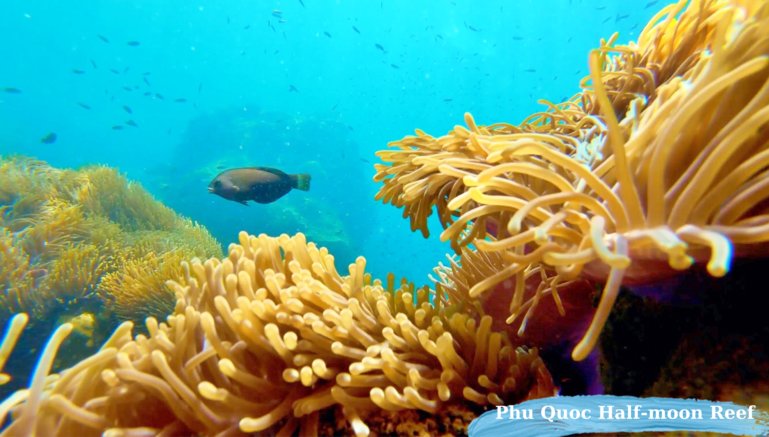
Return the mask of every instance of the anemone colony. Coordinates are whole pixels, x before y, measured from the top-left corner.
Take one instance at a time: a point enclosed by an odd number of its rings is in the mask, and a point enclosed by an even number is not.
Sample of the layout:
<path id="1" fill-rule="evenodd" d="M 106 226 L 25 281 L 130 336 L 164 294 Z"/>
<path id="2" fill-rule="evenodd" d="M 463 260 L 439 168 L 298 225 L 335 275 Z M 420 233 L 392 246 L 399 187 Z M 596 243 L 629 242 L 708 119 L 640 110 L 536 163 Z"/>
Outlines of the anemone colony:
<path id="1" fill-rule="evenodd" d="M 573 295 L 591 299 L 581 291 L 603 283 L 597 309 L 571 356 L 583 360 L 593 349 L 622 286 L 649 283 L 704 264 L 710 276 L 726 276 L 734 256 L 765 255 L 769 231 L 767 208 L 769 149 L 769 3 L 745 0 L 690 0 L 666 7 L 644 29 L 637 44 L 616 47 L 610 39 L 589 55 L 590 73 L 577 96 L 526 119 L 521 125 L 477 125 L 472 117 L 439 139 L 420 131 L 390 145 L 395 149 L 381 152 L 375 179 L 384 184 L 377 198 L 397 206 L 427 237 L 427 218 L 435 208 L 445 229 L 440 238 L 449 241 L 459 256 L 438 271 L 435 290 L 373 280 L 364 273 L 365 262 L 361 257 L 341 276 L 327 251 L 305 241 L 303 236 L 255 237 L 242 233 L 225 258 L 184 263 L 184 274 L 169 283 L 177 295 L 176 307 L 164 324 L 147 318 L 147 335 L 132 336 L 130 322 L 120 326 L 99 352 L 57 375 L 47 376 L 57 349 L 73 326 L 65 323 L 54 334 L 43 354 L 30 389 L 18 392 L 0 405 L 0 415 L 13 414 L 7 433 L 141 435 L 160 433 L 329 433 L 343 428 L 362 436 L 372 432 L 461 432 L 462 411 L 472 415 L 492 405 L 554 394 L 554 384 L 536 349 L 525 347 L 519 335 L 530 329 L 548 295 L 562 315 Z M 20 317 L 0 350 L 3 364 L 25 320 Z M 399 425 L 392 412 L 427 412 Z M 504 303 L 504 316 L 488 312 L 488 299 Z M 143 272 L 132 270 L 122 283 Z M 547 333 L 551 327 L 539 324 L 537 330 Z"/>
<path id="2" fill-rule="evenodd" d="M 185 264 L 185 285 L 171 283 L 179 298 L 176 311 L 164 324 L 148 318 L 149 336 L 130 337 L 130 324 L 122 325 L 99 352 L 68 371 L 46 392 L 58 421 L 24 419 L 23 413 L 8 431 L 21 434 L 33 431 L 45 435 L 97 434 L 115 426 L 123 431 L 210 434 L 235 431 L 252 432 L 271 430 L 287 436 L 299 428 L 303 434 L 318 432 L 319 420 L 346 420 L 356 434 L 368 434 L 369 429 L 361 419 L 376 410 L 395 411 L 414 408 L 438 415 L 445 404 L 470 401 L 482 406 L 554 394 L 551 378 L 535 351 L 513 347 L 506 335 L 490 331 L 491 319 L 472 317 L 459 302 L 450 306 L 429 304 L 428 289 L 415 290 L 405 283 L 395 290 L 365 276 L 363 258 L 351 265 L 349 275 L 340 277 L 328 252 L 305 242 L 303 236 L 251 237 L 241 232 L 240 245 L 231 245 L 227 259 Z M 44 373 L 39 373 L 26 403 L 34 404 L 35 383 L 43 384 Z"/>
<path id="3" fill-rule="evenodd" d="M 643 31 L 637 44 L 613 47 L 609 41 L 590 54 L 590 75 L 581 93 L 543 113 L 532 115 L 520 126 L 501 124 L 479 127 L 468 113 L 465 117 L 467 128 L 460 126 L 439 139 L 421 132 L 391 144 L 397 150 L 378 153 L 389 165 L 379 165 L 376 179 L 384 183 L 378 198 L 403 208 L 413 227 L 427 233 L 426 220 L 435 206 L 445 230 L 440 237 L 458 248 L 469 246 L 497 257 L 497 271 L 470 286 L 469 295 L 475 298 L 499 285 L 513 287 L 508 323 L 531 315 L 544 295 L 552 295 L 559 304 L 559 290 L 584 277 L 606 284 L 593 321 L 573 353 L 573 359 L 582 360 L 592 351 L 621 285 L 652 282 L 705 260 L 711 276 L 724 276 L 734 255 L 765 253 L 769 232 L 767 165 L 769 161 L 769 5 L 756 1 L 683 1 L 665 8 Z"/>

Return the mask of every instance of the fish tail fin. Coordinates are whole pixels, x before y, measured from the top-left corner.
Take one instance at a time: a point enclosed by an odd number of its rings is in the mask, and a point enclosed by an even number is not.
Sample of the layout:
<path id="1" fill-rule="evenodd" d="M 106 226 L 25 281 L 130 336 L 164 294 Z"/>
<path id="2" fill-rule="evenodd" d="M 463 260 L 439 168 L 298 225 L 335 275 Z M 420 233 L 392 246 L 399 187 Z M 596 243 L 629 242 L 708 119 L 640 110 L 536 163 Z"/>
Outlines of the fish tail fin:
<path id="1" fill-rule="evenodd" d="M 311 177 L 309 174 L 298 174 L 296 175 L 291 175 L 293 184 L 293 188 L 295 188 L 304 191 L 309 191 L 310 187 L 310 183 Z"/>

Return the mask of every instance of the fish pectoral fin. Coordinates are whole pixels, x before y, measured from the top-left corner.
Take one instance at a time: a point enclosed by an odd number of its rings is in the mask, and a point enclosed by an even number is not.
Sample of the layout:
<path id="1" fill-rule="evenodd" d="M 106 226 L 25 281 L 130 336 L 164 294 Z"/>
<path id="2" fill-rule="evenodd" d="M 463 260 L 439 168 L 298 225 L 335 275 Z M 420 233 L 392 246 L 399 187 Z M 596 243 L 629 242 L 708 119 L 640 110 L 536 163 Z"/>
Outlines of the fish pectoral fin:
<path id="1" fill-rule="evenodd" d="M 248 205 L 247 201 L 243 200 L 244 201 L 236 201 L 239 203 L 245 206 L 249 206 Z"/>

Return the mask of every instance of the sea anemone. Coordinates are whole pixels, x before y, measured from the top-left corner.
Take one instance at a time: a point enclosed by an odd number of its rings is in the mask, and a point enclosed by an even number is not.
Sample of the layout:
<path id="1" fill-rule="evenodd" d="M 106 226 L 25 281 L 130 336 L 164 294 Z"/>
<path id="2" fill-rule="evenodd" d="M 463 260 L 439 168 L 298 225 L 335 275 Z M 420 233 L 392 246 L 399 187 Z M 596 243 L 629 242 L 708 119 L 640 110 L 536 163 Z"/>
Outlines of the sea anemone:
<path id="1" fill-rule="evenodd" d="M 474 298 L 506 281 L 513 288 L 508 323 L 532 313 L 542 296 L 550 294 L 560 303 L 559 287 L 582 277 L 605 284 L 593 321 L 571 355 L 576 360 L 584 359 L 593 348 L 622 284 L 650 283 L 703 262 L 712 276 L 725 276 L 733 256 L 765 253 L 769 232 L 767 165 L 769 161 L 769 43 L 769 4 L 753 1 L 682 1 L 665 9 L 642 33 L 639 45 L 612 47 L 608 43 L 589 54 L 591 77 L 580 94 L 517 127 L 505 124 L 478 126 L 468 113 L 465 117 L 467 128 L 458 126 L 446 136 L 436 139 L 422 132 L 391 144 L 399 150 L 378 153 L 391 166 L 379 165 L 376 179 L 385 183 L 377 197 L 404 208 L 414 227 L 426 232 L 426 219 L 434 205 L 445 228 L 441 238 L 451 240 L 455 249 L 470 244 L 479 251 L 500 253 L 503 267 L 473 285 L 468 294 Z"/>
<path id="2" fill-rule="evenodd" d="M 428 288 L 416 289 L 404 281 L 396 290 L 392 277 L 386 287 L 364 274 L 365 260 L 359 257 L 344 277 L 338 274 L 331 254 L 305 241 L 304 235 L 272 237 L 240 235 L 240 244 L 230 245 L 228 258 L 185 263 L 184 284 L 169 281 L 178 298 L 175 312 L 163 323 L 147 319 L 148 336 L 131 337 L 131 323 L 122 324 L 99 352 L 67 370 L 49 384 L 41 396 L 47 366 L 42 365 L 29 392 L 15 397 L 14 421 L 7 430 L 9 434 L 31 432 L 48 435 L 88 435 L 106 432 L 182 433 L 273 432 L 283 435 L 345 429 L 364 436 L 371 432 L 366 420 L 385 428 L 381 415 L 402 410 L 422 411 L 437 416 L 457 414 L 451 407 L 501 405 L 555 394 L 553 383 L 536 350 L 513 346 L 505 334 L 491 330 L 491 318 L 475 312 L 463 296 L 433 298 Z M 68 323 L 54 335 L 40 362 L 50 361 L 63 336 L 73 328 Z"/>

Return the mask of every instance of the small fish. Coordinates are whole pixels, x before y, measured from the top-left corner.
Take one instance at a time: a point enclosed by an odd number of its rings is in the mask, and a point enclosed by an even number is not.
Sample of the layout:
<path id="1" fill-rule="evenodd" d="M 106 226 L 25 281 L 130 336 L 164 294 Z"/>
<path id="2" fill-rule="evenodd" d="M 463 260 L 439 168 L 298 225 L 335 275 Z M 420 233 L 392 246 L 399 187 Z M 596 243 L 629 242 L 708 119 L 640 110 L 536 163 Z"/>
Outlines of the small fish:
<path id="1" fill-rule="evenodd" d="M 177 98 L 173 100 L 175 101 L 173 102 L 180 103 L 184 103 L 188 101 L 186 98 Z"/>
<path id="2" fill-rule="evenodd" d="M 80 102 L 78 102 L 77 105 L 84 109 L 88 110 L 92 109 L 90 108 L 92 107 L 87 104 Z"/>
<path id="3" fill-rule="evenodd" d="M 615 18 L 615 23 L 619 22 L 620 21 L 629 17 L 631 15 L 627 14 L 621 15 L 622 14 L 617 14 Z"/>
<path id="4" fill-rule="evenodd" d="M 200 94 L 203 88 L 203 84 L 201 83 L 199 83 L 198 90 L 197 88 L 198 94 Z"/>
<path id="5" fill-rule="evenodd" d="M 282 11 L 278 10 L 273 10 L 271 15 L 277 18 L 281 18 L 282 16 Z"/>
<path id="6" fill-rule="evenodd" d="M 444 97 L 443 102 L 452 102 L 453 100 L 453 98 L 445 98 Z"/>
<path id="7" fill-rule="evenodd" d="M 138 127 L 138 124 L 133 120 L 130 119 L 126 121 L 125 124 L 132 127 Z"/>
<path id="8" fill-rule="evenodd" d="M 536 69 L 530 68 L 529 69 L 525 69 L 522 71 L 529 73 L 535 73 L 536 71 Z"/>
<path id="9" fill-rule="evenodd" d="M 164 100 L 164 96 L 158 93 L 155 93 L 155 98 L 162 100 Z"/>
<path id="10" fill-rule="evenodd" d="M 602 21 L 602 24 L 604 24 L 608 22 L 608 21 L 612 19 L 612 17 L 608 17 Z"/>
<path id="11" fill-rule="evenodd" d="M 73 326 L 73 332 L 87 339 L 85 343 L 86 347 L 93 347 L 94 343 L 94 337 L 93 337 L 96 320 L 95 316 L 91 313 L 86 312 L 74 317 L 64 316 L 59 317 L 57 321 L 57 326 L 66 322 Z"/>
<path id="12" fill-rule="evenodd" d="M 243 30 L 247 30 L 251 28 L 251 25 L 247 25 L 243 27 Z"/>
<path id="13" fill-rule="evenodd" d="M 71 69 L 72 73 L 76 74 L 81 75 L 85 73 L 85 71 L 80 69 Z"/>
<path id="14" fill-rule="evenodd" d="M 120 74 L 120 71 L 116 69 L 112 68 L 109 71 L 115 74 Z"/>
<path id="15" fill-rule="evenodd" d="M 127 105 L 123 105 L 122 108 L 124 111 L 130 114 L 134 113 L 133 112 L 132 109 L 128 106 Z"/>
<path id="16" fill-rule="evenodd" d="M 289 87 L 289 92 L 293 92 L 298 93 L 299 91 L 295 86 L 290 84 Z"/>
<path id="17" fill-rule="evenodd" d="M 126 85 L 127 86 L 124 86 L 120 87 L 124 90 L 129 92 L 133 90 L 132 89 L 131 87 Z"/>
<path id="18" fill-rule="evenodd" d="M 14 94 L 19 94 L 23 92 L 19 89 L 14 87 L 6 87 L 2 89 L 5 93 Z"/>
<path id="19" fill-rule="evenodd" d="M 124 129 L 123 126 L 119 125 L 113 125 L 111 129 L 114 130 L 122 130 Z"/>
<path id="20" fill-rule="evenodd" d="M 123 70 L 123 73 L 127 73 L 131 68 L 130 66 L 126 66 Z"/>
<path id="21" fill-rule="evenodd" d="M 381 44 L 377 43 L 376 43 L 374 44 L 375 48 L 376 48 L 384 53 L 388 53 L 387 52 L 384 47 Z"/>
<path id="22" fill-rule="evenodd" d="M 471 25 L 468 25 L 466 22 L 464 23 L 466 27 L 467 28 L 472 31 L 476 32 L 480 31 L 479 30 Z"/>
<path id="23" fill-rule="evenodd" d="M 329 32 L 325 31 L 322 33 L 329 38 L 332 38 L 332 36 Z"/>
<path id="24" fill-rule="evenodd" d="M 353 25 L 352 28 L 355 32 L 359 34 L 361 33 L 357 27 Z"/>
<path id="25" fill-rule="evenodd" d="M 606 8 L 605 4 L 604 6 L 599 6 L 595 7 L 595 10 L 602 10 L 606 9 Z"/>
<path id="26" fill-rule="evenodd" d="M 396 64 L 390 64 L 390 66 L 394 69 L 400 69 L 400 67 Z"/>
<path id="27" fill-rule="evenodd" d="M 143 96 L 151 96 L 153 95 L 152 92 L 148 91 L 147 91 L 143 93 Z"/>
<path id="28" fill-rule="evenodd" d="M 303 8 L 307 8 L 306 7 L 304 3 L 303 0 L 299 0 L 299 2 Z"/>
<path id="29" fill-rule="evenodd" d="M 524 38 L 520 36 L 513 36 L 512 39 L 516 41 L 520 41 L 524 40 Z"/>
<path id="30" fill-rule="evenodd" d="M 92 58 L 90 61 L 90 62 L 93 68 L 95 69 L 99 68 L 98 67 L 96 63 Z"/>
<path id="31" fill-rule="evenodd" d="M 97 35 L 97 36 L 101 41 L 105 43 L 109 43 L 109 39 L 104 36 L 100 34 Z"/>
<path id="32" fill-rule="evenodd" d="M 257 203 L 270 203 L 278 199 L 294 189 L 309 191 L 311 178 L 309 174 L 298 174 L 290 175 L 278 169 L 263 167 L 253 167 L 249 168 L 237 168 L 224 171 L 215 177 L 208 186 L 208 192 L 247 206 L 247 201 L 251 200 Z"/>
<path id="33" fill-rule="evenodd" d="M 133 41 L 128 41 L 127 44 L 128 46 L 135 47 L 139 46 L 141 43 L 139 41 L 131 40 Z"/>
<path id="34" fill-rule="evenodd" d="M 658 1 L 659 0 L 651 0 L 653 1 L 649 1 L 645 6 L 644 9 L 647 9 L 655 5 Z"/>
<path id="35" fill-rule="evenodd" d="M 143 77 L 143 81 L 147 86 L 151 86 L 150 82 L 149 81 L 146 76 Z"/>
<path id="36" fill-rule="evenodd" d="M 57 134 L 53 132 L 50 132 L 41 138 L 40 142 L 46 144 L 52 144 L 56 142 L 57 138 Z"/>

